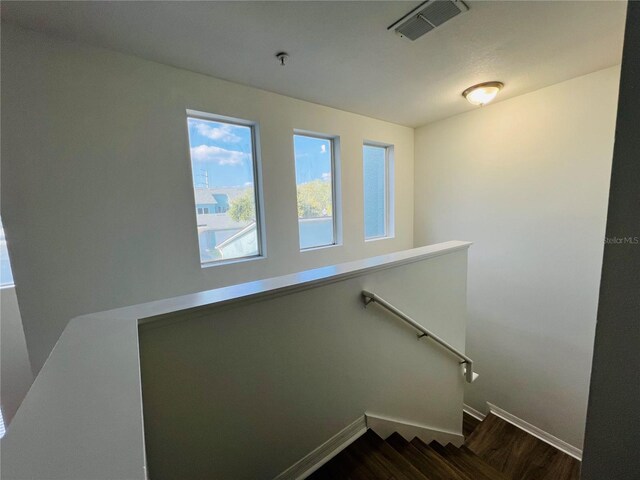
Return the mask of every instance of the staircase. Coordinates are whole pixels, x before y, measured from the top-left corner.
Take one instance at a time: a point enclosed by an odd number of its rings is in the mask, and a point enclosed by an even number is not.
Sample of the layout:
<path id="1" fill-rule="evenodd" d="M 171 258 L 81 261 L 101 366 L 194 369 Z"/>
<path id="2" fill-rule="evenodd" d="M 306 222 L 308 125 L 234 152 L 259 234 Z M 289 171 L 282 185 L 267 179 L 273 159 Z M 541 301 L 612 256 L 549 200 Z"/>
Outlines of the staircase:
<path id="1" fill-rule="evenodd" d="M 450 444 L 444 446 L 434 441 L 427 444 L 416 437 L 409 442 L 396 432 L 384 440 L 370 430 L 311 475 L 310 480 L 348 479 L 357 480 L 374 479 L 395 480 L 578 480 L 580 462 L 497 417 L 489 415 L 481 423 L 466 415 L 464 421 L 465 445 L 458 448 Z"/>

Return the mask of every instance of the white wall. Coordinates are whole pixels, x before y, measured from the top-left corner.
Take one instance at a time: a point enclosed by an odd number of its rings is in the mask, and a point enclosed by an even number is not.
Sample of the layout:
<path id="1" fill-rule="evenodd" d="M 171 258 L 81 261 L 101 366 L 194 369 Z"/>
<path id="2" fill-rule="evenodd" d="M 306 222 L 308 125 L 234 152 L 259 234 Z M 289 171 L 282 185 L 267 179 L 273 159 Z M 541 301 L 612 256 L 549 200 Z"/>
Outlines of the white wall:
<path id="1" fill-rule="evenodd" d="M 466 316 L 467 248 L 412 263 L 362 274 L 283 296 L 258 299 L 203 312 L 183 312 L 140 327 L 140 350 L 146 445 L 150 479 L 158 480 L 175 479 L 271 479 L 305 456 L 366 412 L 450 432 L 461 433 L 464 378 L 457 358 L 428 340 L 417 340 L 415 330 L 374 304 L 364 309 L 360 291 L 367 289 L 380 295 L 464 352 Z"/>
<path id="2" fill-rule="evenodd" d="M 33 370 L 37 373 L 68 320 L 76 315 L 198 291 L 413 247 L 413 129 L 301 101 L 109 51 L 58 40 L 2 24 L 2 217 L 11 250 L 13 266 Z M 257 121 L 260 125 L 266 223 L 267 259 L 200 269 L 185 114 L 187 108 Z M 292 135 L 294 128 L 340 135 L 343 212 L 343 246 L 299 253 Z M 362 142 L 366 139 L 395 145 L 396 238 L 364 243 L 363 235 Z"/>
<path id="3" fill-rule="evenodd" d="M 33 380 L 18 303 L 14 287 L 0 288 L 0 405 L 5 425 L 9 424 L 27 392 Z"/>
<path id="4" fill-rule="evenodd" d="M 415 186 L 415 246 L 438 242 L 444 239 L 461 238 L 475 242 L 470 251 L 468 353 L 476 362 L 481 378 L 466 390 L 466 403 L 483 411 L 487 400 L 576 446 L 582 448 L 601 264 L 614 133 L 619 67 L 613 67 L 422 127 L 416 131 Z"/>

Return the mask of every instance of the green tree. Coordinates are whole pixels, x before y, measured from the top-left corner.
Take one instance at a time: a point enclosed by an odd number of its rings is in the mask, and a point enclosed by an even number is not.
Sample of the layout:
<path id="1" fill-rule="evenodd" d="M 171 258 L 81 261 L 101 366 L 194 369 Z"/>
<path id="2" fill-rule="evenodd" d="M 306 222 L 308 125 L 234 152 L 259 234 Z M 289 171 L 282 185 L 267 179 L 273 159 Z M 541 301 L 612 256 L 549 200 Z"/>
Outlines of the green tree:
<path id="1" fill-rule="evenodd" d="M 237 222 L 244 222 L 255 221 L 256 214 L 255 213 L 255 198 L 252 189 L 247 189 L 240 195 L 231 201 L 230 207 L 228 212 L 230 217 Z"/>
<path id="2" fill-rule="evenodd" d="M 330 182 L 319 180 L 312 181 L 298 185 L 297 190 L 298 212 L 299 218 L 310 218 L 328 216 L 332 216 L 332 191 Z"/>

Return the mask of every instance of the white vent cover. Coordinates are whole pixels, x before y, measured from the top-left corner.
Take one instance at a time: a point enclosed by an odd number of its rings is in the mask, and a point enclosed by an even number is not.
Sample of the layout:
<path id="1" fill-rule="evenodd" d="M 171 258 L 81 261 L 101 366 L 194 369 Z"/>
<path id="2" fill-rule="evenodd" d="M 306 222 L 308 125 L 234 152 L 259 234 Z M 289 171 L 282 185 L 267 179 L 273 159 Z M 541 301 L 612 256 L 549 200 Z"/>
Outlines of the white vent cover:
<path id="1" fill-rule="evenodd" d="M 413 41 L 458 15 L 465 12 L 470 8 L 461 0 L 431 0 L 424 2 L 390 26 L 389 25 L 388 30 L 394 28 L 396 33 Z"/>

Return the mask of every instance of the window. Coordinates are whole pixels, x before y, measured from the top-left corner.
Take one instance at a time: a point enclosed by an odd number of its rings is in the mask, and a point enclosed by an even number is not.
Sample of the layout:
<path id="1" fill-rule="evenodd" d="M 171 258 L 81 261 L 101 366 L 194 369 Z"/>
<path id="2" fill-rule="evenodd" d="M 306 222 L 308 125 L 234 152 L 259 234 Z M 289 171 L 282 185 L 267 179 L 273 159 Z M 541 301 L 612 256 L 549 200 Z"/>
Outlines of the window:
<path id="1" fill-rule="evenodd" d="M 262 255 L 262 242 L 260 218 L 258 167 L 256 148 L 256 125 L 250 122 L 188 111 L 188 126 L 193 185 L 194 189 L 200 257 L 202 264 Z"/>
<path id="2" fill-rule="evenodd" d="M 391 214 L 390 181 L 390 158 L 392 147 L 372 144 L 364 144 L 363 149 L 364 199 L 364 214 L 365 240 L 387 237 L 391 235 L 390 218 Z"/>
<path id="3" fill-rule="evenodd" d="M 0 221 L 0 287 L 4 287 L 13 286 L 14 282 L 8 253 L 7 244 L 3 228 L 1 218 Z"/>
<path id="4" fill-rule="evenodd" d="M 337 243 L 336 237 L 335 184 L 334 178 L 335 164 L 335 139 L 304 134 L 294 134 L 294 149 L 297 192 L 297 206 L 299 222 L 299 234 L 300 246 L 301 250 L 332 245 Z"/>

